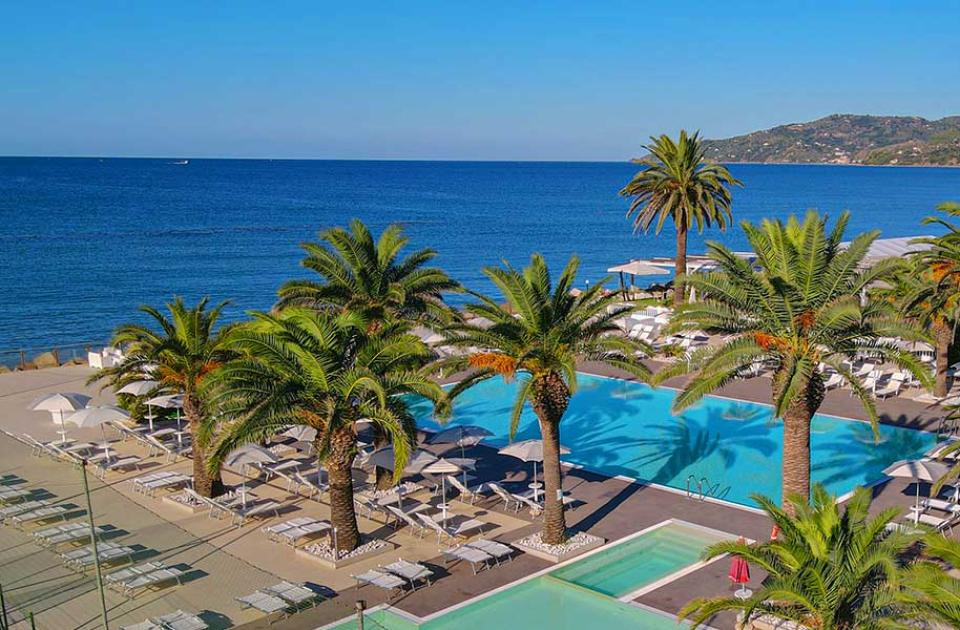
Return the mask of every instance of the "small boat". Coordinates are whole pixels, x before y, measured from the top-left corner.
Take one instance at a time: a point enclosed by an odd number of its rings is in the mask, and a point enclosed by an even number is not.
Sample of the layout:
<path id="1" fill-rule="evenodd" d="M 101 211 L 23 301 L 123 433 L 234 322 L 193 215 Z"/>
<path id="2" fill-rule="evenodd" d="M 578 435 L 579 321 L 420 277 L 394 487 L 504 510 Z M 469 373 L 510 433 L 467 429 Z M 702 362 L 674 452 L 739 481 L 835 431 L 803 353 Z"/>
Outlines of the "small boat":
<path id="1" fill-rule="evenodd" d="M 183 159 L 185 160 L 181 160 L 172 162 L 172 164 L 177 165 L 185 165 L 189 164 L 189 160 Z"/>

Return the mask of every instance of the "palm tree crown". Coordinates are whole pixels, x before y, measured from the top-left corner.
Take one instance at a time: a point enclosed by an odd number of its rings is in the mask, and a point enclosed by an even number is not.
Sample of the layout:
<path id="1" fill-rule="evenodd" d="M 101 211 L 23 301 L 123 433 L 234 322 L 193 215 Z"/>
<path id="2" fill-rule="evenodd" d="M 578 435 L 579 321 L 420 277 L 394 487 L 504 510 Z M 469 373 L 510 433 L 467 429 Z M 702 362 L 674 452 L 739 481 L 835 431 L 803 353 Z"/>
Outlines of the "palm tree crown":
<path id="1" fill-rule="evenodd" d="M 757 544 L 722 542 L 711 546 L 704 554 L 706 560 L 725 554 L 740 556 L 769 575 L 747 600 L 728 597 L 694 599 L 680 611 L 680 616 L 691 619 L 697 627 L 721 611 L 740 610 L 748 620 L 767 614 L 795 622 L 802 627 L 847 630 L 893 627 L 904 611 L 898 604 L 904 553 L 921 538 L 891 530 L 886 526 L 899 514 L 897 508 L 880 511 L 873 519 L 869 517 L 871 492 L 861 487 L 843 507 L 819 484 L 814 488 L 812 505 L 802 496 L 791 496 L 792 510 L 788 512 L 776 506 L 771 499 L 761 496 L 753 497 L 780 529 L 779 538 Z"/>
<path id="2" fill-rule="evenodd" d="M 479 301 L 466 307 L 467 311 L 492 323 L 487 327 L 467 323 L 451 325 L 447 332 L 447 343 L 470 350 L 467 356 L 445 361 L 456 368 L 471 368 L 473 372 L 450 391 L 451 398 L 478 382 L 498 374 L 511 378 L 519 373 L 518 391 L 510 418 L 511 434 L 515 433 L 524 404 L 530 403 L 538 417 L 544 442 L 545 518 L 544 540 L 553 543 L 561 541 L 566 534 L 562 504 L 556 497 L 561 485 L 559 454 L 559 426 L 575 387 L 577 361 L 597 361 L 614 366 L 645 380 L 650 372 L 639 358 L 647 349 L 643 343 L 621 336 L 615 321 L 634 311 L 634 307 L 616 304 L 616 295 L 603 293 L 601 281 L 575 297 L 571 294 L 579 264 L 577 257 L 571 258 L 554 285 L 545 260 L 536 253 L 527 268 L 519 271 L 508 265 L 504 268 L 485 268 L 485 273 L 507 300 L 506 307 L 486 296 L 476 295 Z"/>
<path id="3" fill-rule="evenodd" d="M 759 227 L 743 222 L 743 228 L 756 256 L 756 261 L 746 260 L 719 243 L 709 244 L 709 254 L 718 270 L 690 275 L 685 281 L 703 295 L 701 300 L 680 309 L 671 325 L 674 330 L 702 329 L 725 335 L 725 342 L 698 351 L 656 374 L 657 383 L 679 374 L 694 373 L 673 405 L 679 411 L 735 379 L 748 377 L 751 365 L 764 363 L 773 369 L 772 396 L 776 416 L 784 419 L 783 493 L 810 496 L 810 420 L 822 402 L 824 391 L 822 369 L 833 369 L 844 377 L 875 425 L 878 418 L 871 393 L 850 370 L 850 363 L 864 355 L 891 361 L 929 384 L 930 376 L 916 357 L 883 337 L 923 338 L 920 332 L 907 322 L 897 322 L 889 301 L 865 298 L 864 290 L 874 283 L 888 279 L 896 270 L 896 261 L 888 260 L 864 269 L 864 257 L 877 232 L 863 234 L 844 246 L 840 245 L 849 214 L 844 213 L 828 233 L 827 218 L 810 211 L 802 222 L 793 216 L 787 223 L 765 220 Z"/>
<path id="4" fill-rule="evenodd" d="M 344 309 L 360 313 L 373 322 L 390 318 L 429 322 L 443 321 L 450 316 L 450 311 L 443 302 L 443 292 L 459 291 L 459 285 L 438 268 L 424 266 L 437 255 L 433 249 L 420 249 L 403 258 L 400 254 L 409 241 L 399 225 L 391 225 L 375 240 L 367 227 L 360 220 L 352 220 L 349 230 L 339 227 L 320 232 L 320 242 L 303 243 L 307 255 L 301 265 L 319 274 L 320 280 L 295 280 L 285 283 L 279 290 L 279 308 L 294 305 L 323 309 Z"/>
<path id="5" fill-rule="evenodd" d="M 362 420 L 372 422 L 393 440 L 396 474 L 401 473 L 416 443 L 416 425 L 404 394 L 417 394 L 439 403 L 444 397 L 441 387 L 418 371 L 430 357 L 427 347 L 401 323 L 386 324 L 371 333 L 368 319 L 356 313 L 331 313 L 291 307 L 276 315 L 255 313 L 255 321 L 235 330 L 229 343 L 241 356 L 223 366 L 214 380 L 215 399 L 225 421 L 211 458 L 217 463 L 242 444 L 264 440 L 295 424 L 316 428 L 315 448 L 329 473 L 332 520 L 338 531 L 338 545 L 341 550 L 353 550 L 360 542 L 353 502 L 353 489 L 350 469 L 357 451 L 355 425 Z"/>
<path id="6" fill-rule="evenodd" d="M 651 155 L 635 161 L 642 168 L 620 192 L 620 196 L 633 197 L 626 216 L 632 217 L 635 231 L 647 231 L 653 226 L 658 235 L 669 218 L 677 232 L 676 273 L 678 278 L 686 272 L 686 244 L 688 230 L 696 228 L 698 232 L 715 224 L 721 229 L 725 229 L 732 219 L 731 210 L 732 198 L 729 187 L 743 184 L 731 175 L 726 167 L 708 162 L 705 157 L 705 150 L 697 132 L 690 137 L 684 129 L 675 143 L 667 134 L 651 139 L 653 143 L 644 147 Z M 675 282 L 675 303 L 682 303 L 684 299 L 683 289 Z"/>
<path id="7" fill-rule="evenodd" d="M 112 343 L 125 348 L 125 358 L 119 365 L 103 370 L 94 377 L 107 379 L 110 384 L 119 385 L 132 380 L 151 378 L 159 381 L 158 390 L 176 392 L 183 395 L 183 409 L 194 437 L 193 453 L 196 490 L 206 496 L 213 496 L 223 491 L 218 469 L 208 473 L 204 455 L 204 448 L 213 428 L 204 405 L 204 385 L 209 376 L 233 355 L 225 342 L 231 327 L 217 325 L 226 301 L 208 309 L 208 298 L 203 298 L 194 307 L 188 307 L 179 296 L 167 305 L 169 317 L 150 305 L 139 308 L 157 324 L 155 328 L 138 324 L 123 324 L 116 331 Z"/>

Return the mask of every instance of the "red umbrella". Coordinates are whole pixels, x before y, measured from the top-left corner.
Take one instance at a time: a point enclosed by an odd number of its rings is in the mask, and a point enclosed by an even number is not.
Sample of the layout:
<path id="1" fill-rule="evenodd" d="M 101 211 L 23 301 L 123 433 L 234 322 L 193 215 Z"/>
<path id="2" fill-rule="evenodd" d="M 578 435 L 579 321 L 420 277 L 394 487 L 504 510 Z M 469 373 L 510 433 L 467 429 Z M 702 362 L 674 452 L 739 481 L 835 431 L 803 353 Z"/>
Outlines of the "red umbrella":
<path id="1" fill-rule="evenodd" d="M 750 581 L 750 572 L 749 565 L 746 560 L 739 556 L 735 556 L 732 561 L 728 576 L 733 583 L 742 586 L 736 593 L 736 596 L 744 598 L 749 597 L 749 592 L 744 585 Z"/>

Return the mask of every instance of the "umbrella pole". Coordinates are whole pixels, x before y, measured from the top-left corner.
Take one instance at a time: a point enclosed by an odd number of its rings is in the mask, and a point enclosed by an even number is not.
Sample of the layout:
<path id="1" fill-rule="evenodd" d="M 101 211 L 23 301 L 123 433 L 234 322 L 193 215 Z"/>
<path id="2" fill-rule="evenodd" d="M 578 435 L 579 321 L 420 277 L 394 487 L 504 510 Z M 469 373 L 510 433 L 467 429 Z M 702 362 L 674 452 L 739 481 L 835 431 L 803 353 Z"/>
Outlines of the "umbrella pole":
<path id="1" fill-rule="evenodd" d="M 463 440 L 463 428 L 461 425 L 460 429 L 460 437 L 461 459 L 465 459 L 465 452 Z M 463 479 L 463 484 L 466 488 L 467 484 L 467 473 L 465 465 L 462 471 Z"/>
<path id="2" fill-rule="evenodd" d="M 537 463 L 535 459 L 533 462 L 533 480 L 534 488 L 533 486 L 534 494 L 534 498 L 535 502 L 539 501 L 539 494 L 537 486 L 536 487 L 537 481 Z"/>
<path id="3" fill-rule="evenodd" d="M 916 484 L 916 509 L 914 513 L 915 515 L 915 524 L 919 524 L 920 506 L 920 497 L 919 499 L 920 491 L 920 481 L 918 477 Z"/>
<path id="4" fill-rule="evenodd" d="M 58 410 L 59 415 L 61 427 L 60 433 L 62 442 L 66 442 L 66 436 L 67 432 L 65 428 L 65 424 L 62 410 Z"/>
<path id="5" fill-rule="evenodd" d="M 442 487 L 442 500 L 443 522 L 445 526 L 447 519 L 447 505 L 445 493 L 445 481 L 446 475 L 441 475 Z"/>

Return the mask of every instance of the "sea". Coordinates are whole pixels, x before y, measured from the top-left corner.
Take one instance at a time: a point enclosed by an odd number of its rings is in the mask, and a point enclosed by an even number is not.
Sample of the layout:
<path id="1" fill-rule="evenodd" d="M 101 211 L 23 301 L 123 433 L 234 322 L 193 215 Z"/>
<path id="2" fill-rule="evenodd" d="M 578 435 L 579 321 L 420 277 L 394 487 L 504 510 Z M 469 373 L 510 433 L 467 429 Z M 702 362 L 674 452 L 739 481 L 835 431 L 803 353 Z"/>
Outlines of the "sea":
<path id="1" fill-rule="evenodd" d="M 172 159 L 50 158 L 0 158 L 0 362 L 58 347 L 68 356 L 86 345 L 103 345 L 119 323 L 144 320 L 136 308 L 143 304 L 158 306 L 178 295 L 192 302 L 205 295 L 215 301 L 230 300 L 225 319 L 236 320 L 252 309 L 268 309 L 274 302 L 278 285 L 289 279 L 311 275 L 300 266 L 302 242 L 315 239 L 319 230 L 360 218 L 377 231 L 392 223 L 401 223 L 410 239 L 410 249 L 428 247 L 437 250 L 436 263 L 471 290 L 493 292 L 482 271 L 486 265 L 524 265 L 533 252 L 541 252 L 557 269 L 574 253 L 582 259 L 579 284 L 604 282 L 608 268 L 635 258 L 673 255 L 675 234 L 669 227 L 661 234 L 635 234 L 625 215 L 628 203 L 617 194 L 637 168 L 628 163 L 342 161 Z M 942 201 L 960 200 L 960 169 L 738 164 L 729 167 L 745 186 L 733 190 L 735 226 L 723 233 L 715 229 L 690 236 L 689 252 L 703 252 L 706 240 L 719 240 L 737 249 L 747 246 L 738 222 L 785 217 L 812 208 L 835 216 L 847 208 L 852 214 L 848 234 L 877 229 L 884 237 L 925 235 L 937 230 L 920 222 Z"/>

